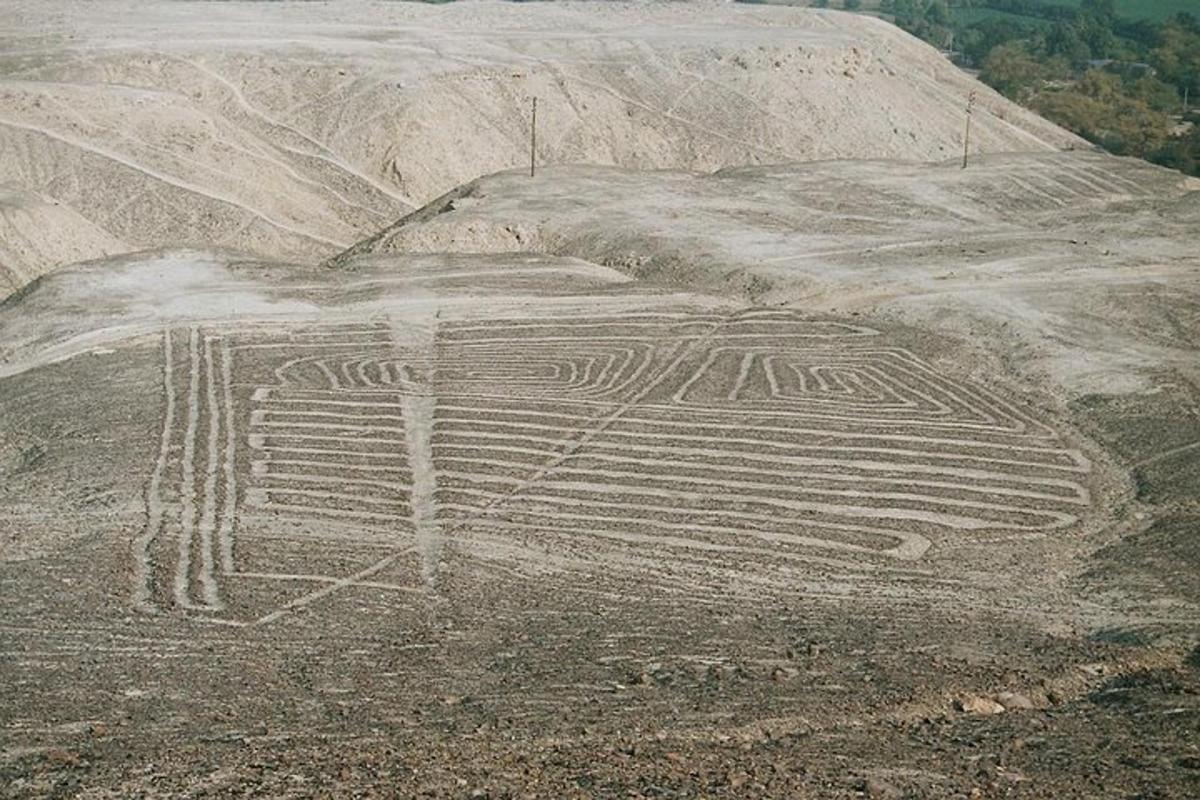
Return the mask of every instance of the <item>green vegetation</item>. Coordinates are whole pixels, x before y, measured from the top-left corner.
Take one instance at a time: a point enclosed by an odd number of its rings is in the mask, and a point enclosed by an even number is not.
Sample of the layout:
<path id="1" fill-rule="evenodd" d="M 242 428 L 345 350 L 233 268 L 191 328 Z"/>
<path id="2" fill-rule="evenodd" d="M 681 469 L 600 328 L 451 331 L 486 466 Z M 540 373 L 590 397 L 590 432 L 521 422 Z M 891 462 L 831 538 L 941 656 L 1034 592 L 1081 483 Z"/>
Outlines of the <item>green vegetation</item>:
<path id="1" fill-rule="evenodd" d="M 1135 20 L 1144 19 L 1161 22 L 1181 13 L 1197 13 L 1197 4 L 1195 0 L 1116 0 L 1114 4 L 1116 14 L 1124 18 Z M 1044 0 L 1048 3 L 1077 9 L 1081 7 L 1081 0 Z"/>
<path id="2" fill-rule="evenodd" d="M 980 69 L 980 78 L 1002 93 L 1116 154 L 1137 156 L 1193 174 L 1200 174 L 1200 115 L 1188 107 L 1200 106 L 1200 19 L 1179 11 L 1186 6 L 1196 9 L 1195 0 L 907 0 L 884 0 L 881 7 L 901 27 L 944 50 L 953 50 L 966 65 Z"/>
<path id="3" fill-rule="evenodd" d="M 1069 18 L 1071 13 L 1081 10 L 1085 4 L 1082 0 L 1033 0 L 1009 3 L 1003 3 L 967 2 L 953 2 L 949 5 L 971 10 L 977 17 L 1014 14 L 1032 19 Z M 1116 0 L 1112 5 L 1116 15 L 1125 19 L 1162 22 L 1182 13 L 1197 14 L 1198 4 L 1193 0 Z"/>

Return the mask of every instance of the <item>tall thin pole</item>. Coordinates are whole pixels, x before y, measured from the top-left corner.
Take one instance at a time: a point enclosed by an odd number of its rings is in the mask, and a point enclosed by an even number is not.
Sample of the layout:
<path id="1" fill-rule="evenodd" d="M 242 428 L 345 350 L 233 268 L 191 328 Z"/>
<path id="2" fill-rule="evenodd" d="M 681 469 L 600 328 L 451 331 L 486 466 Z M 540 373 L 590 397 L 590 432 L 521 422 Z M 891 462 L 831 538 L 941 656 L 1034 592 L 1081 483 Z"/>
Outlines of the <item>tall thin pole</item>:
<path id="1" fill-rule="evenodd" d="M 531 122 L 530 165 L 530 178 L 535 177 L 536 165 L 536 147 L 537 125 L 537 96 L 532 97 Z"/>
<path id="2" fill-rule="evenodd" d="M 962 169 L 966 169 L 968 165 L 968 160 L 973 109 L 977 99 L 977 91 L 972 91 L 969 96 L 966 111 L 966 125 L 964 139 L 964 149 L 963 154 Z"/>

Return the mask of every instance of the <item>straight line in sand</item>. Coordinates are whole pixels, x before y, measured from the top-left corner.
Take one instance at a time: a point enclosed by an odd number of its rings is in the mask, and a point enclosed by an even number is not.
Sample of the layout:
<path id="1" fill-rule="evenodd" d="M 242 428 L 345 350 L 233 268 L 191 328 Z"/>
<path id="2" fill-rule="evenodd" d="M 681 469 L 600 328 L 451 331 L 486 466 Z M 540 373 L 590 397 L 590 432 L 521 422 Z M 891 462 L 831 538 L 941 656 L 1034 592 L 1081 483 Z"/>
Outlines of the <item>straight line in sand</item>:
<path id="1" fill-rule="evenodd" d="M 415 545 L 390 554 L 364 569 L 354 574 L 338 580 L 304 595 L 286 604 L 279 609 L 255 620 L 252 624 L 256 626 L 271 623 L 298 609 L 303 608 L 346 587 L 361 583 L 366 579 L 382 571 L 403 556 L 417 550 Z"/>
<path id="2" fill-rule="evenodd" d="M 175 394 L 173 382 L 173 363 L 171 333 L 169 328 L 162 330 L 163 342 L 163 360 L 164 414 L 159 453 L 146 490 L 147 523 L 143 531 L 134 541 L 134 566 L 135 574 L 132 600 L 134 608 L 152 613 L 158 610 L 152 599 L 151 570 L 149 547 L 163 528 L 164 505 L 161 494 L 161 487 L 169 456 L 171 435 L 175 416 Z"/>

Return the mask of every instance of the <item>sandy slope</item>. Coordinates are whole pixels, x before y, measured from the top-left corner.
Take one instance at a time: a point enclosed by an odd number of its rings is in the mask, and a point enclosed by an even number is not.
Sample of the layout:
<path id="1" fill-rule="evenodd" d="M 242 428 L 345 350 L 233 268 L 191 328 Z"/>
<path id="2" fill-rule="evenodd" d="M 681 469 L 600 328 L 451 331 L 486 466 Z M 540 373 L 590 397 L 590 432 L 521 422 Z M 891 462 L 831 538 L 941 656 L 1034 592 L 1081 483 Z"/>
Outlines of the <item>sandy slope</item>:
<path id="1" fill-rule="evenodd" d="M 538 158 L 546 162 L 709 170 L 731 165 L 828 158 L 945 159 L 960 150 L 965 98 L 974 89 L 982 94 L 974 139 L 979 151 L 1048 150 L 1072 144 L 1076 139 L 969 80 L 929 47 L 875 19 L 839 13 L 730 5 L 587 3 L 538 4 L 272 3 L 269 18 L 258 3 L 6 3 L 0 7 L 10 24 L 0 40 L 0 180 L 52 198 L 134 248 L 162 245 L 226 246 L 282 258 L 328 255 L 371 233 L 401 213 L 477 176 L 523 163 L 528 159 L 528 97 L 540 97 Z"/>
<path id="2" fill-rule="evenodd" d="M 66 264 L 95 257 L 127 251 L 128 246 L 72 209 L 54 200 L 0 185 L 0 296 L 16 291 L 45 272 Z"/>
<path id="3" fill-rule="evenodd" d="M 642 174 L 610 169 L 567 167 L 545 170 L 536 180 L 518 172 L 492 176 L 462 187 L 348 252 L 536 252 L 569 255 L 613 266 L 653 284 L 716 286 L 768 305 L 781 303 L 821 311 L 883 312 L 955 335 L 976 336 L 983 332 L 1024 370 L 1069 395 L 1144 393 L 1163 370 L 1178 370 L 1195 381 L 1196 340 L 1178 333 L 1195 325 L 1199 182 L 1143 162 L 1086 152 L 981 157 L 964 172 L 955 161 L 938 164 L 844 161 L 730 169 L 710 175 L 679 173 Z"/>

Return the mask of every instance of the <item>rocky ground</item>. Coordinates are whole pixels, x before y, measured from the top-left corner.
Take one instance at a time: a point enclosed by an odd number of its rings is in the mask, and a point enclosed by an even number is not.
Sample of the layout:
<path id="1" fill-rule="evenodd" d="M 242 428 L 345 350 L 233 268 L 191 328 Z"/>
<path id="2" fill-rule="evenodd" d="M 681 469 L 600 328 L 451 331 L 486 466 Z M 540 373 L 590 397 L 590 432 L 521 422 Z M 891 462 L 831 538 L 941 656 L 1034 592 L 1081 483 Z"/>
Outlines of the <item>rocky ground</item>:
<path id="1" fill-rule="evenodd" d="M 995 367 L 963 369 L 969 349 L 949 338 L 879 320 L 748 306 L 712 294 L 649 289 L 608 268 L 551 256 L 363 256 L 333 270 L 272 266 L 188 252 L 61 270 L 5 304 L 5 471 L 4 658 L 7 791 L 14 796 L 255 793 L 300 796 L 319 794 L 754 796 L 1186 796 L 1194 784 L 1196 684 L 1188 516 L 1159 517 L 1153 496 L 1057 400 Z M 1176 578 L 1156 567 L 1179 558 Z"/>

